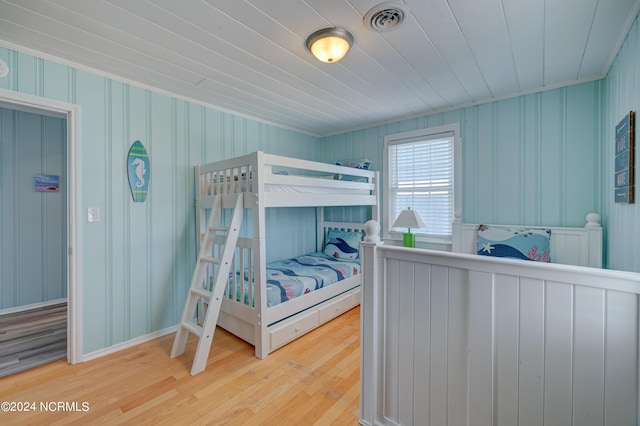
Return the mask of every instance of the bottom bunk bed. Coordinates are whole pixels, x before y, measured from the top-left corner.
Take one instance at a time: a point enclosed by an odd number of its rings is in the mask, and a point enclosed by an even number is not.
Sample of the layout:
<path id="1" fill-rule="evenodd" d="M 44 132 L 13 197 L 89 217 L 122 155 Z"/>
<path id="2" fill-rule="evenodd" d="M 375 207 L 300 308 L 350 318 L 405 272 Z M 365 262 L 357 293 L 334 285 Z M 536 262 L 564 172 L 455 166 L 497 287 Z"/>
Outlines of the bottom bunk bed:
<path id="1" fill-rule="evenodd" d="M 263 358 L 271 352 L 360 304 L 361 265 L 358 254 L 363 232 L 363 224 L 323 222 L 321 226 L 324 236 L 323 250 L 289 259 L 270 262 L 265 266 L 266 286 L 266 296 L 260 299 L 253 284 L 256 268 L 244 267 L 252 256 L 249 249 L 254 240 L 239 240 L 234 265 L 234 271 L 230 274 L 229 281 L 218 319 L 218 325 L 256 347 L 256 356 Z M 256 304 L 262 300 L 262 315 L 257 313 Z"/>

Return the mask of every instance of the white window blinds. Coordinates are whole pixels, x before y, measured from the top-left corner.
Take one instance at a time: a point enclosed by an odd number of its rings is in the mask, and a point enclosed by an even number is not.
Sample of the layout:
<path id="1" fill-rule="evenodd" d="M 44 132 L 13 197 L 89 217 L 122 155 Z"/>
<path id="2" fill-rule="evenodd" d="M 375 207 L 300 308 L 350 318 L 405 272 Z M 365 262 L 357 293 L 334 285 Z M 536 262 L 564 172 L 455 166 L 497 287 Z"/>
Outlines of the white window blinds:
<path id="1" fill-rule="evenodd" d="M 409 139 L 391 140 L 388 145 L 388 181 L 389 211 L 390 225 L 394 222 L 402 210 L 408 207 L 417 211 L 426 225 L 426 228 L 411 230 L 416 233 L 438 236 L 450 236 L 452 232 L 452 220 L 454 212 L 454 133 L 439 134 L 414 137 Z M 397 231 L 406 232 L 406 229 L 393 229 Z"/>

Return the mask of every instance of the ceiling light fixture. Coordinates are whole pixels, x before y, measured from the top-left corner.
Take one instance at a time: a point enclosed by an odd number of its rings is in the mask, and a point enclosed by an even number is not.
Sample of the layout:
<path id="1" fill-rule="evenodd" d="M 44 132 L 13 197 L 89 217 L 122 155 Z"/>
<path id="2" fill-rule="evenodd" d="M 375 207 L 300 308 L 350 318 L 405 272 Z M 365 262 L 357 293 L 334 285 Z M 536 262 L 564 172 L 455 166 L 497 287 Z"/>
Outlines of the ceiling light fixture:
<path id="1" fill-rule="evenodd" d="M 310 52 L 319 60 L 326 63 L 335 63 L 342 59 L 347 53 L 353 44 L 354 40 L 353 36 L 346 29 L 335 28 L 326 28 L 315 32 L 308 37 L 306 41 L 306 45 Z"/>

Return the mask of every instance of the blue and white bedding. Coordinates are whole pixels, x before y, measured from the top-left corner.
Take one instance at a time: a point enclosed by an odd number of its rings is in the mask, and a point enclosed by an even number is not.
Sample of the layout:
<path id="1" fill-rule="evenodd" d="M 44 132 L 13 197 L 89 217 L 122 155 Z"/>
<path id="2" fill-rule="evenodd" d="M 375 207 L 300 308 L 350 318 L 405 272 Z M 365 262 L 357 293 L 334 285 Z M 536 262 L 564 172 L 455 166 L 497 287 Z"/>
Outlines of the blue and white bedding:
<path id="1" fill-rule="evenodd" d="M 550 242 L 551 230 L 549 229 L 528 228 L 522 229 L 512 229 L 483 225 L 477 227 L 477 254 L 485 256 L 513 258 L 532 261 L 545 262 L 551 262 Z"/>
<path id="2" fill-rule="evenodd" d="M 360 273 L 360 259 L 350 259 L 338 258 L 321 253 L 314 253 L 294 258 L 268 263 L 266 268 L 267 288 L 267 306 L 271 307 L 311 292 Z M 246 285 L 247 277 L 245 272 L 244 283 L 244 303 L 248 305 L 248 285 Z M 236 295 L 236 299 L 238 302 L 243 290 L 239 289 L 232 293 Z M 235 286 L 240 287 L 242 283 L 238 272 L 238 278 Z M 230 279 L 230 291 L 232 285 Z"/>

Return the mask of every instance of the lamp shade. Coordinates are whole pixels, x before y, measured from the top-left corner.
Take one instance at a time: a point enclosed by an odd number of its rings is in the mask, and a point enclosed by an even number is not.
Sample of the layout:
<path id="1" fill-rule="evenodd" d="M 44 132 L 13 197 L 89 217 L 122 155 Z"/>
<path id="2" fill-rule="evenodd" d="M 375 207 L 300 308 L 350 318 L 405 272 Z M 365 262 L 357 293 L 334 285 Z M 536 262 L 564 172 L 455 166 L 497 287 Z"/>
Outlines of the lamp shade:
<path id="1" fill-rule="evenodd" d="M 341 28 L 326 28 L 315 32 L 308 37 L 306 41 L 307 47 L 316 58 L 322 62 L 329 63 L 333 63 L 342 59 L 353 45 L 353 36 L 347 31 Z"/>
<path id="2" fill-rule="evenodd" d="M 412 210 L 409 208 L 402 211 L 394 223 L 392 227 L 397 228 L 422 228 L 426 227 L 426 226 L 419 215 L 416 210 Z"/>

